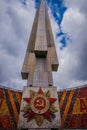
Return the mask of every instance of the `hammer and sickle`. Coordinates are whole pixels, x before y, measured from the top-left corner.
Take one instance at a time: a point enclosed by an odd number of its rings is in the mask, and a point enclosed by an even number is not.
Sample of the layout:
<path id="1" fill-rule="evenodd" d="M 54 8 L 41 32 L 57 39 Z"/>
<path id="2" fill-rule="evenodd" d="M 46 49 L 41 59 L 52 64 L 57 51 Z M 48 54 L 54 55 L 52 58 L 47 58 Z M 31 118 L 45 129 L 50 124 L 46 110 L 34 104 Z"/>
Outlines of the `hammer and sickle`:
<path id="1" fill-rule="evenodd" d="M 44 107 L 44 101 L 40 99 L 39 101 L 39 98 L 36 102 L 36 107 Z"/>

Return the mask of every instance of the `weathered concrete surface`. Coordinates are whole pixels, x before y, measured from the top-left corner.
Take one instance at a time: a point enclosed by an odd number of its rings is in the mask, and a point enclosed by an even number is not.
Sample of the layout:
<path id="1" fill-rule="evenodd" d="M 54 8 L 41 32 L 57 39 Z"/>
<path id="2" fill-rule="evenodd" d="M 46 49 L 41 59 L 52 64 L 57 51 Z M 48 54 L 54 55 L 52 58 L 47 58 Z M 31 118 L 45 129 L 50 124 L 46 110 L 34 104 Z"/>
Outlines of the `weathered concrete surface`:
<path id="1" fill-rule="evenodd" d="M 21 110 L 25 107 L 26 103 L 23 99 L 24 98 L 29 98 L 30 96 L 30 90 L 37 92 L 39 91 L 37 90 L 41 89 L 38 87 L 24 87 L 24 91 L 23 92 L 21 105 L 20 112 L 19 117 L 18 128 L 23 128 L 21 129 L 26 128 L 36 128 L 34 129 L 38 128 L 36 129 L 41 128 L 41 129 L 44 128 L 42 129 L 46 128 L 44 129 L 55 128 L 59 128 L 61 126 L 60 111 L 59 107 L 58 98 L 57 91 L 56 87 L 45 87 L 47 88 L 43 87 L 41 88 L 42 90 L 45 94 L 49 89 L 50 93 L 51 97 L 50 95 L 51 98 L 56 98 L 57 99 L 54 103 L 54 105 L 58 110 L 58 112 L 55 112 L 55 116 L 56 115 L 54 119 L 52 119 L 52 122 L 47 121 L 49 120 L 44 119 L 43 124 L 40 126 L 38 126 L 34 119 L 33 119 L 28 122 L 27 123 L 27 119 L 23 117 L 23 112 L 21 112 Z"/>

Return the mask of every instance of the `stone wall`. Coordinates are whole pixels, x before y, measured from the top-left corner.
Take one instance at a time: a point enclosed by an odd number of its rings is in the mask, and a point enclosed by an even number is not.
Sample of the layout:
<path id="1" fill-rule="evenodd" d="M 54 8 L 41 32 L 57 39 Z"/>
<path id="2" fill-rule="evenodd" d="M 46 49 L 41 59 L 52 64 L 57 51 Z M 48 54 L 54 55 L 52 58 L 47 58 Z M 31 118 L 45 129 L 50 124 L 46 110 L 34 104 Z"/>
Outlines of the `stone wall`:
<path id="1" fill-rule="evenodd" d="M 74 129 L 79 130 L 77 129 L 83 130 L 84 128 L 87 129 L 87 85 L 80 87 L 79 89 L 77 86 L 77 88 L 69 90 L 65 90 L 61 91 L 58 92 L 60 108 L 61 115 L 62 129 L 66 130 L 66 129 L 70 130 Z M 22 92 L 10 90 L 11 89 L 6 89 L 5 87 L 1 87 L 0 90 L 0 130 L 2 130 L 2 128 L 12 130 L 14 127 L 14 130 L 17 128 L 18 119 L 19 111 L 20 107 L 21 99 Z M 63 128 L 67 128 L 65 129 Z"/>
<path id="2" fill-rule="evenodd" d="M 80 88 L 77 87 L 77 88 L 70 90 L 64 90 L 60 92 L 60 91 L 58 92 L 60 105 L 61 118 L 62 124 L 62 128 L 87 128 L 87 85 L 83 86 Z"/>

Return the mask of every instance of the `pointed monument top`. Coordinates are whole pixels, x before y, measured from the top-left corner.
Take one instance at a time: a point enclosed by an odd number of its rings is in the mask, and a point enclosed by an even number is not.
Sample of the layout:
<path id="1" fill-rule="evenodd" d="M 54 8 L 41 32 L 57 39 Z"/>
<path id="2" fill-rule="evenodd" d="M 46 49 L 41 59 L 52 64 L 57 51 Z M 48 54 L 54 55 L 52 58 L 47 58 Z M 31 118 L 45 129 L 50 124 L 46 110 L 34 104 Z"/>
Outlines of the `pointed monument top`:
<path id="1" fill-rule="evenodd" d="M 31 32 L 30 37 L 28 44 L 26 53 L 25 58 L 22 69 L 22 78 L 28 80 L 28 85 L 26 86 L 39 86 L 44 83 L 45 83 L 45 86 L 49 84 L 50 85 L 54 84 L 53 83 L 51 75 L 51 71 L 57 71 L 58 65 L 58 61 L 55 46 L 54 40 L 52 32 L 51 25 L 48 13 L 47 3 L 46 1 L 48 0 L 40 0 L 39 5 L 37 9 L 34 21 Z M 37 75 L 36 69 L 37 70 L 39 69 L 38 67 L 40 63 L 42 70 L 47 71 L 47 75 L 44 71 L 44 73 L 42 77 L 44 77 L 44 81 L 43 79 L 40 79 L 42 80 L 37 82 L 35 76 L 38 75 L 37 78 L 39 75 L 39 71 Z M 42 58 L 43 60 L 40 60 L 39 62 L 38 58 Z M 47 62 L 46 65 L 46 67 L 44 63 Z M 45 60 L 44 62 L 44 58 L 46 58 L 46 61 Z"/>

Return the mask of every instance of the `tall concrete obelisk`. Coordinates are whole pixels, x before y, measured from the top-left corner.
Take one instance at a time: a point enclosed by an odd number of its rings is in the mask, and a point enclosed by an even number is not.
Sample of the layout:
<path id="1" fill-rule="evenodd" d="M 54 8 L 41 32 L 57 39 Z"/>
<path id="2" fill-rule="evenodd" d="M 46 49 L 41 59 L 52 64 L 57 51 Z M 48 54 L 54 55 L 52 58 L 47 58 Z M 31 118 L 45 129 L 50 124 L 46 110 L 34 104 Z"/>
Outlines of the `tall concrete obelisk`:
<path id="1" fill-rule="evenodd" d="M 18 127 L 23 129 L 27 128 L 28 129 L 50 129 L 56 129 L 60 128 L 61 124 L 60 115 L 59 105 L 57 92 L 57 88 L 53 86 L 53 82 L 52 71 L 57 71 L 58 67 L 58 61 L 55 47 L 54 40 L 51 28 L 51 26 L 48 14 L 46 1 L 44 0 L 42 0 L 36 12 L 36 14 L 33 25 L 29 41 L 25 57 L 22 69 L 22 78 L 26 80 L 27 80 L 27 86 L 25 87 L 24 88 L 23 92 L 21 105 L 19 117 Z"/>

